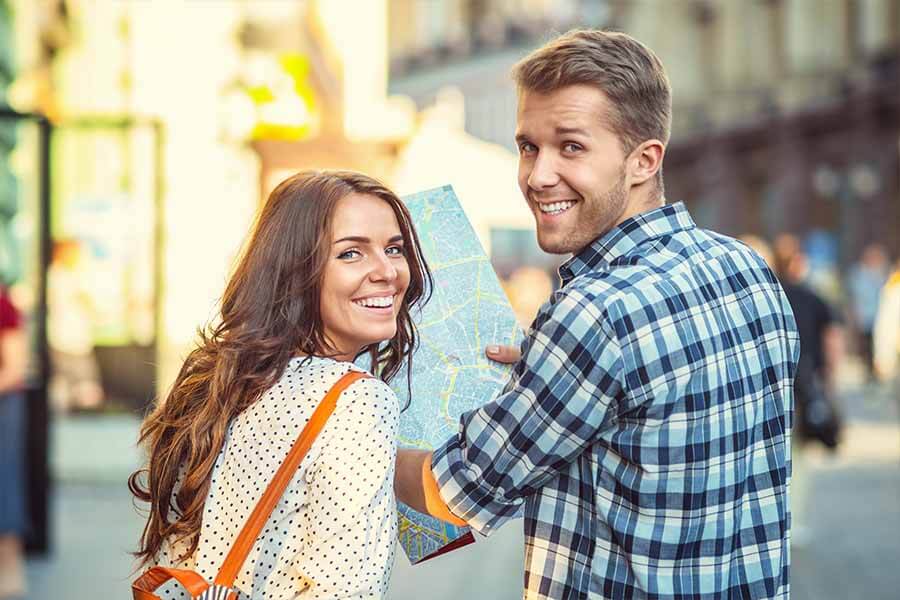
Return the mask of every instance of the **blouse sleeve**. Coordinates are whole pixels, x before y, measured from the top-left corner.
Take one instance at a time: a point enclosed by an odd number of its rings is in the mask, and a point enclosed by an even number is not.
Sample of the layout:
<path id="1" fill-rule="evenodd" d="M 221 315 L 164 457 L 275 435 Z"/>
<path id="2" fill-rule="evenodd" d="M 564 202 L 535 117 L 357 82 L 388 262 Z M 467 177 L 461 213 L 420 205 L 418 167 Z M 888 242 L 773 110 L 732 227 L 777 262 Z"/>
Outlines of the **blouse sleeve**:
<path id="1" fill-rule="evenodd" d="M 0 291 L 0 330 L 17 329 L 21 323 L 21 317 L 19 312 L 12 303 L 6 290 Z"/>
<path id="2" fill-rule="evenodd" d="M 305 591 L 300 597 L 318 599 L 381 598 L 386 590 L 393 561 L 397 522 L 393 482 L 398 430 L 399 408 L 396 396 L 383 382 L 367 379 L 356 383 L 345 391 L 323 434 L 328 434 L 326 446 L 307 474 L 309 487 L 306 517 L 309 543 L 294 557 L 292 564 Z"/>

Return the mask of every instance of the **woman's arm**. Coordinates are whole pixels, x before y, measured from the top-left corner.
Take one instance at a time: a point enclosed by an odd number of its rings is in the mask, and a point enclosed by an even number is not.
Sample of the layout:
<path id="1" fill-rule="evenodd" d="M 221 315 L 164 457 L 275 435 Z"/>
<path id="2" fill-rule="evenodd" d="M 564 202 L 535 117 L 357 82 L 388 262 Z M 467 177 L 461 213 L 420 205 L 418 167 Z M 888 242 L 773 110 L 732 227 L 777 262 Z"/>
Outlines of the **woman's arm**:
<path id="1" fill-rule="evenodd" d="M 432 455 L 431 451 L 414 449 L 399 449 L 397 456 L 396 471 L 394 481 L 395 492 L 400 501 L 417 511 L 456 525 L 463 526 L 467 523 L 451 513 L 446 503 L 440 496 L 439 489 L 431 470 L 431 463 Z"/>
<path id="2" fill-rule="evenodd" d="M 356 599 L 381 597 L 387 587 L 397 534 L 396 504 L 392 488 L 399 415 L 399 404 L 393 392 L 380 381 L 368 379 L 353 384 L 342 395 L 337 409 L 323 432 L 325 446 L 305 477 L 309 484 L 306 513 L 306 544 L 291 562 L 298 579 L 298 592 L 309 586 L 300 597 L 315 599 Z"/>
<path id="3" fill-rule="evenodd" d="M 27 366 L 27 355 L 28 351 L 27 336 L 24 330 L 20 328 L 2 330 L 0 334 L 0 394 L 20 389 L 24 384 Z"/>

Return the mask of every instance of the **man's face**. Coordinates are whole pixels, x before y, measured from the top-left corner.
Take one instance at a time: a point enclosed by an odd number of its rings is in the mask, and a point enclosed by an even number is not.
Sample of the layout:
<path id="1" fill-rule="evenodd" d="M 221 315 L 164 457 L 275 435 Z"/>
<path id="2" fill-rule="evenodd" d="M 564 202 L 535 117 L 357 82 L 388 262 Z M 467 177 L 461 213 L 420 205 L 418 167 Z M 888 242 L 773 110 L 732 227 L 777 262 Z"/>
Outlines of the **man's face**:
<path id="1" fill-rule="evenodd" d="M 519 97 L 516 138 L 519 150 L 519 186 L 535 218 L 539 245 L 546 252 L 557 254 L 576 253 L 618 224 L 625 211 L 628 201 L 624 151 L 617 136 L 608 126 L 609 103 L 605 95 L 596 88 L 585 85 L 573 85 L 548 93 L 521 91 Z"/>

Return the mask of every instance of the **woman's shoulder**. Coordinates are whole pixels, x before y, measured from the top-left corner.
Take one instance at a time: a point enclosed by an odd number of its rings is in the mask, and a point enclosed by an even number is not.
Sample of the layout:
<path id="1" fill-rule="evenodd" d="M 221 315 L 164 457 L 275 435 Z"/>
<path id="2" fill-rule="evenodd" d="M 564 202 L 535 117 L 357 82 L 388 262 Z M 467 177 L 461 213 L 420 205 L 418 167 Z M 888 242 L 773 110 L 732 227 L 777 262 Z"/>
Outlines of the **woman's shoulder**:
<path id="1" fill-rule="evenodd" d="M 394 391 L 384 382 L 376 377 L 371 376 L 355 382 L 344 391 L 338 399 L 335 413 L 340 413 L 351 408 L 358 413 L 378 418 L 394 416 L 399 416 L 399 401 Z"/>
<path id="2" fill-rule="evenodd" d="M 291 388 L 323 397 L 343 376 L 350 372 L 358 372 L 369 376 L 351 384 L 342 396 L 346 395 L 350 396 L 360 393 L 374 393 L 394 395 L 393 390 L 386 384 L 361 367 L 354 363 L 319 357 L 296 357 L 290 361 L 278 384 Z"/>
<path id="3" fill-rule="evenodd" d="M 264 393 L 258 402 L 242 415 L 249 419 L 274 423 L 308 417 L 331 388 L 350 371 L 368 373 L 356 364 L 319 357 L 296 357 L 290 361 L 278 381 Z M 366 398 L 379 398 L 383 400 L 371 408 L 377 410 L 391 410 L 399 404 L 396 396 L 389 386 L 377 378 L 370 376 L 351 385 L 339 396 L 335 413 L 343 412 L 350 404 L 361 404 L 360 408 L 367 408 Z"/>

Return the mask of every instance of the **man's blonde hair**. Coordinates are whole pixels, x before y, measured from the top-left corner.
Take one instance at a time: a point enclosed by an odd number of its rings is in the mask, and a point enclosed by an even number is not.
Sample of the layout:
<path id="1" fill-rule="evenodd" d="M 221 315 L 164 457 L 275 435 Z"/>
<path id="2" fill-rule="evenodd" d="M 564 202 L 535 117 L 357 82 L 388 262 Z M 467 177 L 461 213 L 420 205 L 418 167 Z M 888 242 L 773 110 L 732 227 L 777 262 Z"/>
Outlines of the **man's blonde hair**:
<path id="1" fill-rule="evenodd" d="M 611 107 L 608 117 L 610 127 L 619 138 L 625 152 L 629 153 L 645 140 L 656 139 L 667 145 L 671 128 L 671 91 L 669 82 L 661 62 L 651 50 L 633 38 L 623 33 L 597 30 L 573 30 L 556 38 L 528 55 L 514 66 L 512 75 L 520 91 L 549 93 L 568 86 L 580 84 L 595 86 L 609 99 Z M 662 191 L 662 168 L 657 174 L 658 185 Z"/>

